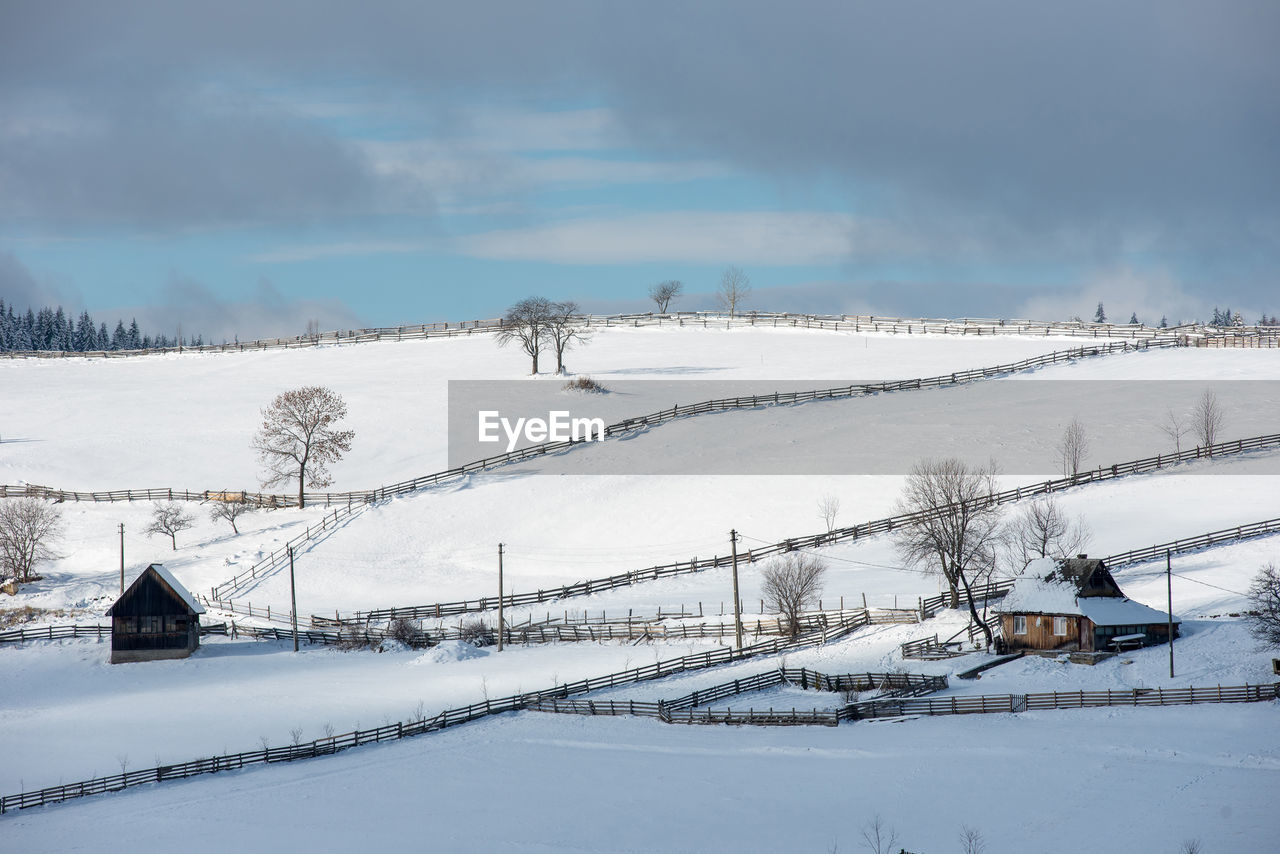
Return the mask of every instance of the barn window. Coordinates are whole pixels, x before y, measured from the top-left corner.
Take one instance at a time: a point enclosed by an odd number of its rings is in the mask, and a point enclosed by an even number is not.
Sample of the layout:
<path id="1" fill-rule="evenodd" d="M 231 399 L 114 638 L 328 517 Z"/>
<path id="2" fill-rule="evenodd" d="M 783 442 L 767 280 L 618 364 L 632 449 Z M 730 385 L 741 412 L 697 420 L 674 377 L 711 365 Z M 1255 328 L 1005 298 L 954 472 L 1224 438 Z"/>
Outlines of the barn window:
<path id="1" fill-rule="evenodd" d="M 1067 621 L 1065 617 L 1056 616 L 1054 619 L 1054 636 L 1065 637 L 1067 633 Z"/>
<path id="2" fill-rule="evenodd" d="M 1027 635 L 1027 619 L 1025 615 L 1014 615 L 1014 635 Z"/>
<path id="3" fill-rule="evenodd" d="M 144 634 L 153 633 L 160 633 L 162 630 L 162 622 L 163 618 L 159 616 L 143 616 L 139 618 L 139 632 Z"/>

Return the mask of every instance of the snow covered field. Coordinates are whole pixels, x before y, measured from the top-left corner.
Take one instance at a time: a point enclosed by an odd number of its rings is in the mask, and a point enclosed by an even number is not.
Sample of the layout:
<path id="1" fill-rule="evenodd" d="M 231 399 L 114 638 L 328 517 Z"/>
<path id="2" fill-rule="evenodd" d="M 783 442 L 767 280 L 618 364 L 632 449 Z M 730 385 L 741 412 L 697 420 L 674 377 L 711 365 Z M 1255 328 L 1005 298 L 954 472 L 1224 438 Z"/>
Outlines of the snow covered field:
<path id="1" fill-rule="evenodd" d="M 595 720 L 526 712 L 333 758 L 153 787 L 0 819 L 0 848 L 18 851 L 82 850 L 142 819 L 148 834 L 194 833 L 196 850 L 221 850 L 232 837 L 326 848 L 360 846 L 369 826 L 457 851 L 858 850 L 858 827 L 878 813 L 896 827 L 907 850 L 954 851 L 961 824 L 981 828 L 993 851 L 1077 848 L 1171 850 L 1193 835 L 1215 850 L 1264 850 L 1277 828 L 1271 796 L 1280 786 L 1274 705 L 1043 712 L 777 730 L 673 727 L 647 720 Z M 716 644 L 563 644 L 523 647 L 462 660 L 424 651 L 350 652 L 210 637 L 192 660 L 108 666 L 108 644 L 85 640 L 0 645 L 0 793 L 7 793 L 190 758 L 313 738 L 433 711 L 671 658 Z M 447 379 L 519 378 L 526 361 L 479 337 L 285 352 L 111 360 L 0 361 L 0 386 L 13 402 L 0 427 L 0 481 L 89 489 L 133 487 L 254 488 L 257 470 L 248 444 L 261 408 L 280 389 L 316 381 L 346 396 L 357 443 L 336 469 L 336 489 L 369 487 L 444 468 Z M 507 590 L 521 592 L 727 550 L 730 527 L 744 534 L 743 548 L 822 530 L 816 502 L 826 493 L 839 496 L 841 526 L 889 515 L 903 483 L 899 475 L 682 476 L 535 475 L 536 466 L 513 466 L 375 505 L 298 553 L 298 601 L 303 614 L 444 601 L 495 594 L 495 544 L 505 542 Z M 794 330 L 621 329 L 604 332 L 569 359 L 570 369 L 606 381 L 643 377 L 776 381 L 904 378 L 1000 363 L 1075 345 L 1061 339 L 896 338 Z M 1089 667 L 1036 658 L 1010 663 L 950 689 L 959 694 L 1271 682 L 1269 660 L 1234 618 L 1257 566 L 1280 555 L 1280 537 L 1269 537 L 1175 558 L 1174 609 L 1186 619 L 1178 677 L 1168 680 L 1166 648 L 1142 650 Z M 68 534 L 44 578 L 0 606 L 81 610 L 43 622 L 100 622 L 118 587 L 117 523 L 124 522 L 129 576 L 160 560 L 197 593 L 245 569 L 322 516 L 324 507 L 242 516 L 239 537 L 191 504 L 199 522 L 177 544 L 142 537 L 150 505 L 62 504 Z M 1203 462 L 1063 492 L 1058 501 L 1092 527 L 1091 555 L 1103 555 L 1280 515 L 1274 476 L 1256 474 L 1258 463 L 1280 464 L 1280 451 Z M 1280 380 L 1280 358 L 1267 351 L 1173 350 L 1102 357 L 1033 372 L 1036 380 L 1212 379 L 1229 408 L 1225 437 L 1280 431 L 1275 409 L 1232 398 L 1227 380 Z M 824 602 L 908 607 L 938 590 L 938 579 L 905 569 L 887 537 L 822 549 L 830 567 Z M 662 426 L 626 444 L 655 453 L 733 456 L 749 428 L 759 453 L 775 424 L 821 431 L 834 409 L 826 404 L 704 417 Z M 899 643 L 963 628 L 964 616 L 946 613 L 923 625 L 871 627 L 835 644 L 786 656 L 787 664 L 833 673 L 875 670 L 950 673 L 973 665 L 975 655 L 946 662 L 902 662 Z M 728 570 L 710 570 L 510 614 L 514 621 L 564 609 L 617 612 L 702 603 L 709 614 L 730 598 Z M 777 657 L 619 689 L 612 695 L 652 700 L 779 666 Z M 1091 422 L 1106 463 L 1170 449 L 1150 423 L 1130 431 L 1115 417 Z M 1163 564 L 1126 567 L 1115 575 L 1129 597 L 1163 608 Z M 277 572 L 238 593 L 257 606 L 288 607 L 288 577 Z M 892 426 L 890 396 L 847 403 Z M 743 599 L 759 599 L 759 566 L 743 569 Z M 1006 487 L 1054 475 L 1045 472 L 1002 479 Z M 789 688 L 750 701 L 770 705 Z"/>

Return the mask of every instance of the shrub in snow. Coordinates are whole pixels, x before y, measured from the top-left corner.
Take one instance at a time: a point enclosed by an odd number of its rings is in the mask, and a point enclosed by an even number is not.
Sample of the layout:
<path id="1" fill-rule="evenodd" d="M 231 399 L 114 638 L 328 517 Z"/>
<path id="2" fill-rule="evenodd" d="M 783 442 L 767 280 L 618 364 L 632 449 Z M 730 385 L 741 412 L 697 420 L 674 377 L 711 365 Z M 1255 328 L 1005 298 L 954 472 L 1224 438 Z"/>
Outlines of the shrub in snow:
<path id="1" fill-rule="evenodd" d="M 420 622 L 405 618 L 398 618 L 391 621 L 388 630 L 389 638 L 410 648 L 418 648 L 427 646 L 427 637 L 422 631 Z"/>
<path id="2" fill-rule="evenodd" d="M 496 635 L 493 629 L 480 619 L 474 619 L 463 623 L 460 630 L 461 640 L 475 647 L 484 647 L 496 644 Z"/>
<path id="3" fill-rule="evenodd" d="M 590 377 L 584 375 L 568 381 L 564 384 L 563 389 L 567 391 L 574 391 L 588 393 L 607 393 L 608 389 Z"/>

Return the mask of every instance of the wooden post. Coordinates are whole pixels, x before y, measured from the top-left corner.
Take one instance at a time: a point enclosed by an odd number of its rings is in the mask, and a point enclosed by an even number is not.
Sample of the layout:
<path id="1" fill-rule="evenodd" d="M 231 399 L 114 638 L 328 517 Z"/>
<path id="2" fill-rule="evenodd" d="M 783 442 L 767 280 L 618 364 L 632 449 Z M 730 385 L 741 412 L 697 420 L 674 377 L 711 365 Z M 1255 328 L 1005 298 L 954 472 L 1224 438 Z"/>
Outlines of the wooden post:
<path id="1" fill-rule="evenodd" d="M 1169 656 L 1170 678 L 1174 678 L 1173 618 L 1172 611 L 1171 572 L 1171 551 L 1166 549 L 1167 582 L 1168 598 L 1167 630 L 1168 632 Z"/>
<path id="2" fill-rule="evenodd" d="M 733 597 L 736 649 L 741 650 L 743 645 L 742 636 L 741 610 L 740 606 L 738 568 L 736 546 L 737 536 L 736 529 L 730 531 L 731 543 L 732 567 Z"/>
<path id="3" fill-rule="evenodd" d="M 294 570 L 293 550 L 292 546 L 288 546 L 288 551 L 290 570 L 291 606 L 291 621 L 294 653 L 299 652 L 299 647 L 297 623 L 296 590 Z"/>
<path id="4" fill-rule="evenodd" d="M 498 652 L 503 651 L 504 608 L 503 603 L 503 562 L 504 544 L 499 543 L 498 550 L 498 634 Z"/>
<path id="5" fill-rule="evenodd" d="M 120 546 L 120 593 L 123 594 L 124 590 L 124 526 L 122 522 L 119 524 Z"/>

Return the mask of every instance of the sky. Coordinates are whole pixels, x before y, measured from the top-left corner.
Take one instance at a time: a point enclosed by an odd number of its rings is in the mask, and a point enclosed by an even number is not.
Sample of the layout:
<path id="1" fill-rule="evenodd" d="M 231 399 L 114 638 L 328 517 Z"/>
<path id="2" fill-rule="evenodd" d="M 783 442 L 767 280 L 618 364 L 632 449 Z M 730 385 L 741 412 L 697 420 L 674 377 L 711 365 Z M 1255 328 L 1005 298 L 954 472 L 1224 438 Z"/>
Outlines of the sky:
<path id="1" fill-rule="evenodd" d="M 1280 59 L 1280 6 L 1268 0 L 1015 2 L 633 2 L 221 1 L 217 3 L 0 0 L 0 299 L 19 306 L 57 303 L 110 320 L 122 314 L 157 332 L 181 325 L 210 339 L 298 334 L 314 319 L 325 329 L 494 317 L 525 295 L 574 300 L 592 311 L 648 311 L 648 286 L 672 278 L 685 283 L 677 309 L 709 308 L 724 268 L 741 267 L 752 284 L 749 309 L 938 316 L 1089 318 L 1102 300 L 1112 321 L 1208 318 L 1214 306 L 1280 314 Z"/>

